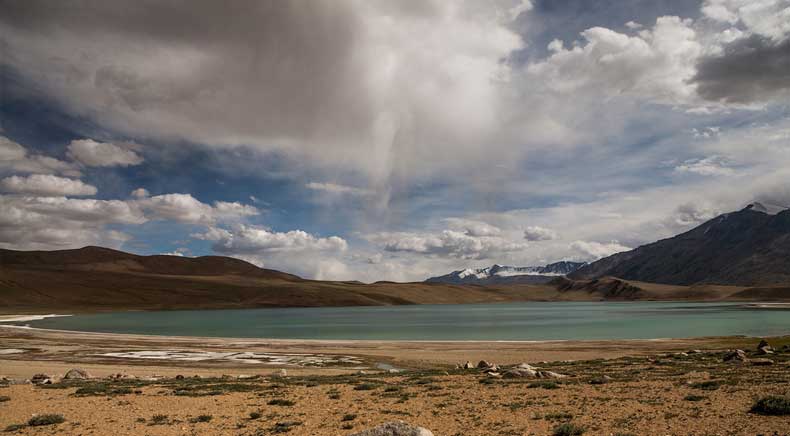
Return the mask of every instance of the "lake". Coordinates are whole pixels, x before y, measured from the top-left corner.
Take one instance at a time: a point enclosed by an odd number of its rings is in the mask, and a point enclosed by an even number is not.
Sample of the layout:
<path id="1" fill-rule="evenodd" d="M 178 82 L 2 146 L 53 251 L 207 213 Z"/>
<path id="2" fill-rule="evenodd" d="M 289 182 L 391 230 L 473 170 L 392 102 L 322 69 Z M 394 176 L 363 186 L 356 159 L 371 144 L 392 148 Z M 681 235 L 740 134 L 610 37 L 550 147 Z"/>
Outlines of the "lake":
<path id="1" fill-rule="evenodd" d="M 760 308 L 740 303 L 636 302 L 526 302 L 503 304 L 434 305 L 321 308 L 293 308 L 103 313 L 50 318 L 23 323 L 33 327 L 95 332 L 165 335 L 252 338 L 304 339 L 408 340 L 555 340 L 640 339 L 738 335 L 759 336 L 790 334 L 790 311 Z"/>

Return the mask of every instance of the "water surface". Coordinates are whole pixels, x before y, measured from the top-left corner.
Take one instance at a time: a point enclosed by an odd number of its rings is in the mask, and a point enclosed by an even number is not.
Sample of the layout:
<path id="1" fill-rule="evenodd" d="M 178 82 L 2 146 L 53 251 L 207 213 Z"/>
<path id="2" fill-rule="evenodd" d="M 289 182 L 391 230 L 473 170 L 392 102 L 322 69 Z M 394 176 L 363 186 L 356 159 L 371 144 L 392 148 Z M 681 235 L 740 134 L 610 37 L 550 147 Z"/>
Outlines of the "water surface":
<path id="1" fill-rule="evenodd" d="M 434 340 L 551 340 L 640 339 L 738 335 L 761 336 L 790 334 L 790 310 L 770 310 L 738 303 L 638 302 L 525 302 L 502 304 L 435 305 L 369 307 L 256 309 L 106 313 L 50 318 L 26 322 L 33 327 L 97 332 L 163 335 L 297 339 Z"/>

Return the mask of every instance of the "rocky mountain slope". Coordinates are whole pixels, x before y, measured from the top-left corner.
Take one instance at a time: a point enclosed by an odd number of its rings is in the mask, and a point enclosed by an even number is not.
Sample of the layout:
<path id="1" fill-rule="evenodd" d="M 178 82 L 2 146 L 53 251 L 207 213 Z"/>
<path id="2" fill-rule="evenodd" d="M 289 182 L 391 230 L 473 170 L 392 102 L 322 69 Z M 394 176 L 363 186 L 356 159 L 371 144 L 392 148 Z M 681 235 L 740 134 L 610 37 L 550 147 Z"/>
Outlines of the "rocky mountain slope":
<path id="1" fill-rule="evenodd" d="M 510 266 L 494 265 L 490 267 L 475 269 L 470 268 L 456 271 L 442 276 L 432 277 L 426 280 L 427 283 L 470 284 L 484 285 L 499 284 L 540 284 L 547 283 L 557 277 L 566 275 L 586 264 L 578 262 L 562 261 L 542 266 L 516 267 Z"/>
<path id="2" fill-rule="evenodd" d="M 571 279 L 586 280 L 612 276 L 627 280 L 678 285 L 717 284 L 751 286 L 790 283 L 790 210 L 782 210 L 775 214 L 768 213 L 763 207 L 751 205 L 742 210 L 718 216 L 685 233 L 604 258 L 583 267 L 570 274 Z"/>

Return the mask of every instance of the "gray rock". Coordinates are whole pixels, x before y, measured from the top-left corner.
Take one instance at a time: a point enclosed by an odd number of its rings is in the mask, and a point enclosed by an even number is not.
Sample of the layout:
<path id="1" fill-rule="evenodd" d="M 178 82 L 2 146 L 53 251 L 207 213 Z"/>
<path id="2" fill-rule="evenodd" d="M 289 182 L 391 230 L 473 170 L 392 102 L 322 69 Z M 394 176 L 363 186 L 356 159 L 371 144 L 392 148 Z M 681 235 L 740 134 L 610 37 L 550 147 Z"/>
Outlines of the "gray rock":
<path id="1" fill-rule="evenodd" d="M 774 361 L 770 359 L 764 358 L 755 358 L 750 360 L 750 364 L 757 366 L 766 366 L 773 365 Z"/>
<path id="2" fill-rule="evenodd" d="M 272 377 L 277 378 L 283 378 L 287 377 L 287 370 L 285 369 L 279 369 L 272 374 Z"/>
<path id="3" fill-rule="evenodd" d="M 744 362 L 748 361 L 746 354 L 743 350 L 737 349 L 733 351 L 731 351 L 724 356 L 723 361 L 726 362 Z"/>
<path id="4" fill-rule="evenodd" d="M 493 366 L 492 364 L 484 360 L 482 360 L 477 364 L 477 368 L 480 369 L 487 368 Z"/>
<path id="5" fill-rule="evenodd" d="M 465 369 L 473 369 L 474 367 L 474 365 L 469 361 L 466 362 L 466 363 L 462 365 L 462 368 Z"/>
<path id="6" fill-rule="evenodd" d="M 569 377 L 566 375 L 550 371 L 538 371 L 537 374 L 538 378 L 559 379 Z"/>
<path id="7" fill-rule="evenodd" d="M 50 376 L 45 374 L 39 373 L 40 374 L 35 374 L 32 378 L 31 376 L 30 382 L 33 384 L 39 385 L 52 384 L 52 380 Z"/>
<path id="8" fill-rule="evenodd" d="M 72 368 L 64 375 L 63 379 L 68 380 L 82 380 L 91 378 L 90 374 L 86 370 L 79 368 Z"/>
<path id="9" fill-rule="evenodd" d="M 376 427 L 353 434 L 349 436 L 433 436 L 433 434 L 430 430 L 409 424 L 402 421 L 396 421 L 383 424 Z"/>
<path id="10" fill-rule="evenodd" d="M 539 372 L 532 368 L 523 368 L 515 367 L 506 371 L 503 375 L 506 378 L 536 378 Z"/>

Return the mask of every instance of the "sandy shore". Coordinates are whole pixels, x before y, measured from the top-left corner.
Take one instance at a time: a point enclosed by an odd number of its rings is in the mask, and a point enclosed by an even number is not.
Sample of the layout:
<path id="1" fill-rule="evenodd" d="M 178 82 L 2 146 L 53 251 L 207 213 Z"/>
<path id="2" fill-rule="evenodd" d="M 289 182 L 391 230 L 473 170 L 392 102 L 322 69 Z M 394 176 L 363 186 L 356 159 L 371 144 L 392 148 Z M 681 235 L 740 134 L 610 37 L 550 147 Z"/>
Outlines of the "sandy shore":
<path id="1" fill-rule="evenodd" d="M 393 367 L 404 369 L 449 368 L 466 361 L 488 360 L 509 364 L 528 362 L 604 359 L 697 349 L 716 350 L 753 346 L 754 338 L 732 337 L 653 340 L 506 342 L 476 341 L 457 342 L 437 341 L 358 341 L 250 339 L 156 336 L 76 332 L 0 326 L 0 375 L 17 378 L 29 377 L 38 372 L 59 373 L 74 365 L 91 368 L 97 375 L 131 371 L 140 375 L 181 373 L 188 369 L 190 374 L 212 375 L 223 374 L 266 374 L 280 368 L 286 368 L 299 374 L 340 372 Z"/>

